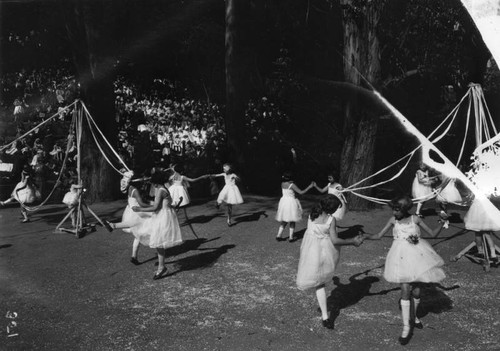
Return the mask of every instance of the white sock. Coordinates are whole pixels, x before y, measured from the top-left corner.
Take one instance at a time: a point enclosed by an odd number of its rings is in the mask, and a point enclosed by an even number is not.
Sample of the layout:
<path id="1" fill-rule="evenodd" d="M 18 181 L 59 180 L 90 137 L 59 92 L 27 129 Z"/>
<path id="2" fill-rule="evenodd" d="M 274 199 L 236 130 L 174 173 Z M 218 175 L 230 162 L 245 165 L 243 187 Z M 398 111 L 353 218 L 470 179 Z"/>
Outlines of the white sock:
<path id="1" fill-rule="evenodd" d="M 410 318 L 410 301 L 408 300 L 401 300 L 401 309 L 403 324 L 403 330 L 401 336 L 402 338 L 406 338 L 409 334 L 410 330 L 410 322 L 409 324 Z"/>
<path id="2" fill-rule="evenodd" d="M 420 322 L 420 321 L 417 316 L 417 312 L 420 301 L 420 298 L 416 299 L 418 298 L 413 298 L 414 306 L 415 319 L 414 319 L 416 323 Z"/>
<path id="3" fill-rule="evenodd" d="M 281 237 L 282 233 L 284 229 L 284 227 L 282 226 L 280 226 L 278 232 L 277 237 Z"/>
<path id="4" fill-rule="evenodd" d="M 289 238 L 293 238 L 294 234 L 294 229 L 290 228 L 289 231 Z"/>

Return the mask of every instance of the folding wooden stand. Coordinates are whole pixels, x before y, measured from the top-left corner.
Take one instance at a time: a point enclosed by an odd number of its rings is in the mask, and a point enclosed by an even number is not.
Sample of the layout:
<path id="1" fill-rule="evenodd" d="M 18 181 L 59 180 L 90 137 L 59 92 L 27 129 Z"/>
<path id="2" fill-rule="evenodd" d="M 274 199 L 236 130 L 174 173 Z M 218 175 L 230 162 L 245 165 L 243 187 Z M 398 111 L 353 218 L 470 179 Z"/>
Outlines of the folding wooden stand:
<path id="1" fill-rule="evenodd" d="M 475 241 L 472 242 L 456 255 L 449 259 L 454 262 L 458 261 L 461 257 L 465 256 L 475 262 L 482 265 L 484 270 L 488 273 L 490 271 L 491 263 L 493 263 L 490 256 L 490 247 L 486 238 L 486 237 L 492 235 L 488 232 L 482 232 L 482 239 L 484 255 L 484 258 L 479 257 L 471 252 L 474 247 L 477 246 Z M 494 245 L 495 250 L 498 255 L 497 257 L 500 256 L 500 248 L 496 245 Z"/>

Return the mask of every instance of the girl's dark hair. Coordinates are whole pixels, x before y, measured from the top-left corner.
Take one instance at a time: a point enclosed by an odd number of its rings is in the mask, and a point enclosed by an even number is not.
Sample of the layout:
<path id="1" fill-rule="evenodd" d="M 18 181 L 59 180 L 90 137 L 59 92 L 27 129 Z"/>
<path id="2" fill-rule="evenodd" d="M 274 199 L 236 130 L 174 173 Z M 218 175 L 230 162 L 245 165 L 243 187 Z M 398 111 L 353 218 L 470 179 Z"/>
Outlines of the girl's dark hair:
<path id="1" fill-rule="evenodd" d="M 333 170 L 327 172 L 327 177 L 329 176 L 333 177 L 334 181 L 337 181 L 338 180 L 337 173 Z"/>
<path id="2" fill-rule="evenodd" d="M 313 220 L 319 217 L 320 214 L 324 212 L 330 215 L 334 213 L 338 208 L 342 206 L 342 204 L 337 196 L 336 196 L 332 194 L 328 194 L 328 195 L 321 199 L 321 201 L 312 208 L 310 216 L 311 220 Z"/>
<path id="3" fill-rule="evenodd" d="M 168 173 L 164 171 L 159 169 L 155 169 L 155 170 L 151 175 L 151 180 L 150 180 L 152 184 L 158 184 L 163 185 L 168 179 L 167 174 Z"/>
<path id="4" fill-rule="evenodd" d="M 288 182 L 293 181 L 293 176 L 292 172 L 288 171 L 285 171 L 282 176 L 282 178 L 281 176 L 283 182 Z"/>
<path id="5" fill-rule="evenodd" d="M 184 168 L 182 164 L 174 164 L 172 168 L 174 171 L 180 174 L 182 174 L 184 172 Z"/>
<path id="6" fill-rule="evenodd" d="M 413 206 L 413 202 L 411 198 L 409 196 L 405 195 L 401 195 L 401 196 L 394 197 L 389 203 L 388 205 L 393 209 L 400 210 L 404 212 L 408 212 L 412 207 Z"/>

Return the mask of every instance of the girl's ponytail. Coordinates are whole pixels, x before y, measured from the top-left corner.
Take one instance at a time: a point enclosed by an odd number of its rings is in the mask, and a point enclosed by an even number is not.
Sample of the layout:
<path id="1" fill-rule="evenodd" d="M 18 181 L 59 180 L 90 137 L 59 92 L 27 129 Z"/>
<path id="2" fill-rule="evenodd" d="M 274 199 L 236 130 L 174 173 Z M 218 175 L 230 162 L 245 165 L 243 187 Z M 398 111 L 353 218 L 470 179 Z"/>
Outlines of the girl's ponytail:
<path id="1" fill-rule="evenodd" d="M 314 220 L 320 216 L 323 211 L 323 209 L 321 205 L 321 203 L 317 203 L 312 209 L 310 215 L 310 219 L 313 220 Z"/>

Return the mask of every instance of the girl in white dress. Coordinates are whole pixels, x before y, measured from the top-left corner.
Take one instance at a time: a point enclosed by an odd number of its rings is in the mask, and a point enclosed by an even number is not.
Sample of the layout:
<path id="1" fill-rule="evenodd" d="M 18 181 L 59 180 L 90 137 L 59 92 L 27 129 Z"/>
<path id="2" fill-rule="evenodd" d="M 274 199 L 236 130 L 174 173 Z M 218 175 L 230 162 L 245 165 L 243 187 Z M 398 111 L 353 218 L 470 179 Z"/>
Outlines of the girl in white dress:
<path id="1" fill-rule="evenodd" d="M 231 219 L 232 217 L 232 206 L 243 203 L 243 199 L 236 183 L 240 179 L 234 172 L 231 164 L 225 163 L 223 166 L 223 173 L 210 175 L 213 177 L 224 177 L 225 185 L 219 194 L 216 203 L 216 207 L 219 208 L 221 203 L 225 202 L 227 206 L 227 225 L 230 226 L 232 225 Z"/>
<path id="2" fill-rule="evenodd" d="M 417 199 L 418 203 L 417 202 L 416 216 L 423 217 L 420 212 L 422 207 L 424 203 L 431 198 L 430 196 L 432 193 L 432 180 L 433 178 L 429 176 L 429 171 L 428 166 L 421 162 L 417 171 L 414 179 L 412 185 L 412 195 L 413 199 Z"/>
<path id="3" fill-rule="evenodd" d="M 313 187 L 313 183 L 303 190 L 299 189 L 294 183 L 291 172 L 286 171 L 282 176 L 282 181 L 281 186 L 282 192 L 282 196 L 279 202 L 278 208 L 275 219 L 281 223 L 276 238 L 277 241 L 287 240 L 281 237 L 281 236 L 287 224 L 290 223 L 288 242 L 294 242 L 295 240 L 294 235 L 295 223 L 302 219 L 302 208 L 299 200 L 296 198 L 295 193 L 304 194 Z"/>
<path id="4" fill-rule="evenodd" d="M 36 201 L 35 186 L 32 181 L 31 171 L 30 167 L 26 165 L 23 169 L 21 176 L 21 181 L 17 183 L 14 189 L 11 194 L 10 198 L 4 201 L 0 201 L 1 206 L 17 201 L 21 204 L 21 213 L 23 217 L 22 223 L 26 223 L 29 222 L 29 218 L 28 213 L 26 209 L 23 205 L 30 205 Z"/>
<path id="5" fill-rule="evenodd" d="M 109 226 L 108 230 L 117 229 L 121 229 L 127 233 L 132 233 L 131 227 L 138 225 L 145 219 L 151 217 L 151 213 L 147 212 L 135 212 L 131 209 L 135 206 L 145 207 L 149 205 L 144 202 L 137 188 L 131 184 L 131 180 L 134 174 L 133 171 L 126 171 L 120 183 L 120 191 L 123 193 L 127 193 L 127 201 L 128 203 L 122 215 L 122 222 L 116 223 L 104 222 Z M 141 263 L 137 259 L 140 241 L 138 237 L 134 237 L 131 257 L 130 262 L 138 266 Z"/>
<path id="6" fill-rule="evenodd" d="M 70 209 L 71 213 L 71 217 L 72 227 L 75 228 L 77 227 L 78 209 L 77 207 L 79 203 L 79 199 L 81 195 L 84 187 L 80 184 L 72 184 L 69 191 L 64 195 L 62 202 Z M 84 217 L 82 208 L 80 208 L 80 214 L 83 222 Z"/>
<path id="7" fill-rule="evenodd" d="M 153 205 L 141 205 L 132 207 L 132 211 L 139 213 L 151 213 L 151 217 L 142 219 L 136 224 L 130 227 L 132 234 L 138 239 L 141 244 L 152 248 L 156 248 L 158 256 L 158 268 L 156 273 L 153 278 L 155 280 L 160 279 L 167 271 L 165 264 L 165 251 L 167 248 L 182 244 L 183 240 L 175 209 L 172 206 L 172 200 L 168 190 L 164 185 L 168 178 L 164 171 L 155 171 L 151 177 L 151 182 L 155 187 L 155 196 Z M 111 227 L 116 227 L 112 223 Z"/>
<path id="8" fill-rule="evenodd" d="M 322 193 L 328 192 L 328 194 L 332 194 L 338 197 L 341 203 L 341 205 L 333 215 L 338 221 L 342 220 L 347 210 L 347 202 L 342 192 L 343 188 L 342 185 L 335 181 L 335 177 L 332 173 L 328 173 L 328 184 L 323 188 L 319 188 L 316 184 L 315 186 L 318 191 Z"/>
<path id="9" fill-rule="evenodd" d="M 333 329 L 333 321 L 329 319 L 329 312 L 327 308 L 327 299 L 325 285 L 332 281 L 337 266 L 339 262 L 340 246 L 345 245 L 351 245 L 360 246 L 364 239 L 361 235 L 351 239 L 342 239 L 338 237 L 336 229 L 336 220 L 333 214 L 340 205 L 340 200 L 335 195 L 326 195 L 312 210 L 308 220 L 307 228 L 300 249 L 300 256 L 296 281 L 298 289 L 303 290 L 315 290 L 316 295 L 322 315 L 322 325 L 327 328 Z"/>
<path id="10" fill-rule="evenodd" d="M 495 244 L 491 236 L 491 232 L 500 230 L 500 226 L 498 225 L 498 221 L 494 221 L 493 215 L 486 207 L 485 201 L 490 201 L 487 197 L 481 198 L 475 197 L 467 213 L 465 214 L 464 219 L 465 228 L 475 233 L 475 242 L 477 247 L 478 253 L 477 252 L 478 257 L 484 259 L 485 257 L 485 249 L 483 246 L 483 242 L 482 237 L 484 236 L 490 251 L 489 256 L 493 262 L 499 263 L 499 261 Z"/>
<path id="11" fill-rule="evenodd" d="M 182 174 L 182 167 L 176 164 L 170 166 L 170 168 L 173 172 L 169 179 L 170 184 L 171 184 L 168 188 L 174 203 L 178 204 L 177 207 L 183 207 L 187 206 L 190 202 L 190 198 L 187 189 L 188 183 L 195 182 L 209 177 L 209 175 L 204 175 L 194 179 L 187 177 Z M 181 202 L 178 200 L 182 198 Z"/>
<path id="12" fill-rule="evenodd" d="M 443 227 L 443 223 L 432 231 L 417 215 L 412 215 L 408 212 L 413 205 L 412 200 L 407 196 L 402 196 L 394 199 L 389 203 L 393 212 L 393 217 L 390 218 L 385 226 L 378 234 L 366 235 L 366 239 L 379 240 L 392 226 L 394 240 L 386 258 L 385 264 L 384 277 L 388 282 L 401 284 L 401 309 L 403 324 L 403 330 L 399 342 L 403 345 L 407 344 L 411 337 L 411 326 L 421 329 L 423 325 L 417 317 L 417 311 L 420 300 L 420 289 L 417 283 L 439 282 L 445 278 L 445 274 L 441 267 L 445 264 L 443 260 L 427 241 L 421 238 L 420 228 L 433 237 L 437 236 Z M 415 316 L 414 320 L 410 323 L 410 296 L 413 297 Z"/>
<path id="13" fill-rule="evenodd" d="M 441 209 L 441 215 L 444 217 L 449 217 L 447 210 L 448 204 L 458 204 L 462 202 L 462 198 L 456 186 L 456 179 L 450 178 L 443 174 L 441 174 L 437 177 L 441 180 L 440 189 L 438 193 L 437 192 L 436 201 Z M 445 220 L 444 228 L 448 228 L 449 222 L 448 220 Z"/>

